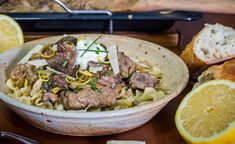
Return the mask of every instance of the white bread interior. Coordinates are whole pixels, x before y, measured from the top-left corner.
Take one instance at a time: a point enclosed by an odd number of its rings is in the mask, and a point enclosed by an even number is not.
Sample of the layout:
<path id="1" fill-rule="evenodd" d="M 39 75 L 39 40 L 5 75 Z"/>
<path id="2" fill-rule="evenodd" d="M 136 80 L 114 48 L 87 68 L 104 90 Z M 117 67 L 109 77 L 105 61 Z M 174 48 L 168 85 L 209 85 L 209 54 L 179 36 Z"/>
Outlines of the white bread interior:
<path id="1" fill-rule="evenodd" d="M 221 25 L 222 24 L 213 24 L 215 25 L 206 24 L 204 29 L 199 33 L 195 39 L 193 48 L 193 52 L 199 60 L 203 61 L 207 64 L 211 64 L 226 60 L 235 57 L 235 31 L 233 28 Z"/>

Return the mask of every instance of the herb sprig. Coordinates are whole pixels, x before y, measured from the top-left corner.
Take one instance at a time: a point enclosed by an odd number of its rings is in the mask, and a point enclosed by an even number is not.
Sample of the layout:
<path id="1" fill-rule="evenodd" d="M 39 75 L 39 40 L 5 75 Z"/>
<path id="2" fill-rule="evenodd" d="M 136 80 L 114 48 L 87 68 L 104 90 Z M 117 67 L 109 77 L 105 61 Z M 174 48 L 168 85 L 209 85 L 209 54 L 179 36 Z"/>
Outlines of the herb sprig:
<path id="1" fill-rule="evenodd" d="M 84 88 L 79 88 L 79 87 L 73 90 L 76 94 L 77 93 L 83 89 Z"/>
<path id="2" fill-rule="evenodd" d="M 89 82 L 91 83 L 89 83 L 92 90 L 95 91 L 101 92 L 99 88 L 97 88 L 97 83 L 98 79 L 96 78 L 91 81 Z"/>
<path id="3" fill-rule="evenodd" d="M 91 50 L 83 49 L 79 49 L 79 51 L 86 51 L 98 53 L 101 52 L 108 53 L 110 51 L 104 50 L 97 50 L 99 49 L 95 50 Z"/>
<path id="4" fill-rule="evenodd" d="M 82 57 L 93 45 L 94 44 L 103 36 L 101 35 L 93 41 L 88 47 L 86 50 L 85 49 L 81 56 Z"/>
<path id="5" fill-rule="evenodd" d="M 63 69 L 64 68 L 67 66 L 68 62 L 69 61 L 65 60 L 62 65 Z"/>

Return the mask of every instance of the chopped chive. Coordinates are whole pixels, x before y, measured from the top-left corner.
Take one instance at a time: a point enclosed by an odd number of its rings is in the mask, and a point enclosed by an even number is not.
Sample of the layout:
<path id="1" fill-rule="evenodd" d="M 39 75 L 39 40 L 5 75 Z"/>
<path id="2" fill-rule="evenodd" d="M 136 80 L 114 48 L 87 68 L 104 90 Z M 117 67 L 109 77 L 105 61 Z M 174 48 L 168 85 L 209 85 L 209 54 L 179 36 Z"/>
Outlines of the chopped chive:
<path id="1" fill-rule="evenodd" d="M 65 68 L 68 63 L 68 62 L 69 61 L 65 60 L 62 65 L 63 68 Z"/>
<path id="2" fill-rule="evenodd" d="M 98 46 L 97 49 L 96 54 L 99 54 L 100 48 Z"/>
<path id="3" fill-rule="evenodd" d="M 90 49 L 93 45 L 94 44 L 103 36 L 101 35 L 93 41 L 88 47 L 82 54 L 81 57 Z"/>
<path id="4" fill-rule="evenodd" d="M 103 52 L 108 53 L 110 51 L 104 50 L 88 50 L 86 51 L 93 52 L 97 52 L 95 53 L 100 52 L 98 53 Z M 79 51 L 85 51 L 87 49 L 79 49 Z"/>
<path id="5" fill-rule="evenodd" d="M 83 89 L 81 88 L 77 87 L 79 88 L 74 89 L 73 92 L 77 93 Z"/>
<path id="6" fill-rule="evenodd" d="M 97 90 L 96 84 L 97 80 L 95 79 L 93 80 L 89 83 L 91 87 L 91 89 L 95 91 L 96 90 Z"/>
<path id="7" fill-rule="evenodd" d="M 99 91 L 99 89 L 97 87 L 97 80 L 99 79 L 96 78 L 89 82 L 90 85 L 92 90 L 95 91 Z"/>

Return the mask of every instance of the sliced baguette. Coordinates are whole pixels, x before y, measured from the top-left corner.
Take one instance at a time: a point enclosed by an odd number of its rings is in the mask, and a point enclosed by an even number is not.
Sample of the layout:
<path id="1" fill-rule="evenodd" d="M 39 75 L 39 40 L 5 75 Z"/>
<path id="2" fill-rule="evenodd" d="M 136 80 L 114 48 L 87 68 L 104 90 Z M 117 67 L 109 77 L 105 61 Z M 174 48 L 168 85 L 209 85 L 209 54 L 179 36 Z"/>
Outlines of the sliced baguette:
<path id="1" fill-rule="evenodd" d="M 232 59 L 227 61 L 222 64 L 218 65 L 214 65 L 210 67 L 199 76 L 198 79 L 199 82 L 202 83 L 209 80 L 216 79 L 221 79 L 230 80 L 235 82 L 235 59 Z"/>
<path id="2" fill-rule="evenodd" d="M 192 72 L 201 67 L 208 64 L 213 64 L 230 59 L 235 57 L 235 31 L 233 28 L 221 25 L 222 24 L 209 25 L 211 24 L 206 24 L 205 26 L 193 39 L 186 47 L 184 51 L 182 52 L 181 57 L 185 62 L 189 68 L 190 72 Z"/>

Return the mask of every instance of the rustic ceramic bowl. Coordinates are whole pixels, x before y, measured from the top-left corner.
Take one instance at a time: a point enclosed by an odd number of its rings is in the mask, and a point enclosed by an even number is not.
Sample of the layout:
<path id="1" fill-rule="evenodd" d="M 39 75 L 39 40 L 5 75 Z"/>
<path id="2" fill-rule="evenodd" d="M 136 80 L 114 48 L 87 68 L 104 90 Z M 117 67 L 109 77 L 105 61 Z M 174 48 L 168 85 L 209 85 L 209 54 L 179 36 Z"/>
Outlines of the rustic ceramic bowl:
<path id="1" fill-rule="evenodd" d="M 103 35 L 103 37 L 99 40 L 107 46 L 118 45 L 119 51 L 123 51 L 126 55 L 134 57 L 137 56 L 141 57 L 148 61 L 153 65 L 159 67 L 163 73 L 163 79 L 167 84 L 170 90 L 169 94 L 160 100 L 148 104 L 121 110 L 98 112 L 67 111 L 60 111 L 44 109 L 33 106 L 29 106 L 19 102 L 7 96 L 7 89 L 5 83 L 8 77 L 9 72 L 14 65 L 33 47 L 38 44 L 44 44 L 53 43 L 60 39 L 61 36 L 42 39 L 30 42 L 25 44 L 19 48 L 10 50 L 0 55 L 0 99 L 6 103 L 10 108 L 27 122 L 32 125 L 38 128 L 55 133 L 77 136 L 90 136 L 114 134 L 126 131 L 142 125 L 148 121 L 158 113 L 166 104 L 180 93 L 185 87 L 188 81 L 189 75 L 188 70 L 185 64 L 178 56 L 166 49 L 158 45 L 145 41 L 121 36 L 107 35 Z M 89 37 L 95 39 L 100 35 L 91 34 L 74 35 L 80 38 Z"/>

